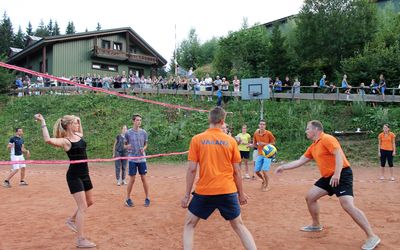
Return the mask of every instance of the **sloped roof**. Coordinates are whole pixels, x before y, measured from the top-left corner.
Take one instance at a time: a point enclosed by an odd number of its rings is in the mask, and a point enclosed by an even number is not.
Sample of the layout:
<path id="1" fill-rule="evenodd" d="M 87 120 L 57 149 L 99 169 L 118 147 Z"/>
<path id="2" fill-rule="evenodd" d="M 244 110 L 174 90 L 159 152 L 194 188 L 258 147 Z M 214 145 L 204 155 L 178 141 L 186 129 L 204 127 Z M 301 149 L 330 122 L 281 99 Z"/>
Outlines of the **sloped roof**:
<path id="1" fill-rule="evenodd" d="M 18 48 L 10 47 L 10 51 L 13 52 L 17 53 L 23 50 L 24 49 Z"/>
<path id="2" fill-rule="evenodd" d="M 23 50 L 24 49 L 18 48 L 10 47 L 8 51 L 8 57 L 11 57 L 16 54 Z"/>
<path id="3" fill-rule="evenodd" d="M 8 58 L 7 62 L 11 63 L 23 57 L 40 49 L 44 46 L 60 42 L 84 39 L 90 38 L 98 36 L 104 36 L 126 32 L 128 32 L 135 40 L 139 44 L 155 57 L 158 59 L 160 65 L 164 65 L 168 62 L 164 58 L 130 27 L 119 28 L 111 29 L 96 31 L 82 32 L 73 34 L 53 36 L 46 37 L 42 38 L 38 37 L 30 36 L 28 37 L 33 39 L 30 40 L 37 42 L 32 43 L 26 48 L 18 53 Z"/>
<path id="4" fill-rule="evenodd" d="M 25 43 L 25 47 L 28 47 L 33 44 L 43 39 L 42 37 L 32 36 L 33 35 L 28 35 Z"/>

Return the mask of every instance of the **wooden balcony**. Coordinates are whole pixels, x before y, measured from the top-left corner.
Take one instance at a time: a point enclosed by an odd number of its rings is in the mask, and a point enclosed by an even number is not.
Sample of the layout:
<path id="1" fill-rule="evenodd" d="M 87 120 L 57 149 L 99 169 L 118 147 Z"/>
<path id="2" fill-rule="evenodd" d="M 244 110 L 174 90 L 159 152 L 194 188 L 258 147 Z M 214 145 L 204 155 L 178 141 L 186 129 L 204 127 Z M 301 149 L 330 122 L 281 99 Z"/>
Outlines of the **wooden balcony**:
<path id="1" fill-rule="evenodd" d="M 97 57 L 106 58 L 123 61 L 128 60 L 129 62 L 133 62 L 150 65 L 155 64 L 157 64 L 157 58 L 152 56 L 143 55 L 130 53 L 127 53 L 123 51 L 110 49 L 101 48 L 97 46 L 95 46 L 93 52 L 93 56 Z"/>
<path id="2" fill-rule="evenodd" d="M 96 57 L 108 58 L 116 60 L 127 60 L 128 58 L 127 54 L 126 53 L 122 51 L 109 49 L 101 48 L 97 46 L 95 46 L 93 51 L 93 55 Z"/>
<path id="3" fill-rule="evenodd" d="M 128 53 L 128 60 L 132 62 L 136 62 L 146 64 L 157 64 L 157 58 L 155 57 L 144 55 L 134 54 L 132 53 Z"/>

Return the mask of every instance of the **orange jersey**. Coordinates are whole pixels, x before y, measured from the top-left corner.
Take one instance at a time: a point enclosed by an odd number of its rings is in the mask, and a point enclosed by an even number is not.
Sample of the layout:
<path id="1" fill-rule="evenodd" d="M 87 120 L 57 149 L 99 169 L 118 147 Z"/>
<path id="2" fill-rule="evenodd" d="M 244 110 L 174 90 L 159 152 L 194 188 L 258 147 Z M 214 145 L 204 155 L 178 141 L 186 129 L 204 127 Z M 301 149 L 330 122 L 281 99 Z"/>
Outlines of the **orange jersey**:
<path id="1" fill-rule="evenodd" d="M 335 171 L 335 156 L 333 153 L 336 149 L 340 149 L 342 153 L 343 161 L 343 168 L 351 166 L 347 159 L 337 139 L 330 135 L 323 133 L 322 132 L 320 138 L 311 145 L 304 154 L 304 156 L 310 159 L 314 159 L 318 166 L 322 177 L 329 177 L 333 175 Z"/>
<path id="2" fill-rule="evenodd" d="M 258 142 L 263 142 L 269 144 L 274 144 L 275 142 L 275 138 L 273 134 L 270 131 L 266 130 L 261 135 L 260 130 L 258 130 L 254 133 L 253 140 L 253 141 L 256 146 Z M 264 146 L 259 145 L 257 146 L 258 152 L 259 156 L 260 155 L 262 154 L 262 150 Z"/>
<path id="3" fill-rule="evenodd" d="M 238 191 L 237 190 L 233 175 L 234 171 L 233 163 L 241 163 L 240 153 L 238 149 L 237 144 L 234 138 L 226 134 L 219 128 L 211 128 L 197 135 L 192 138 L 189 149 L 188 160 L 199 163 L 199 179 L 196 185 L 195 192 L 201 195 L 214 195 L 234 193 Z"/>
<path id="4" fill-rule="evenodd" d="M 394 149 L 393 145 L 395 141 L 395 137 L 396 137 L 394 133 L 390 132 L 386 135 L 383 132 L 379 134 L 378 138 L 380 142 L 380 149 L 384 150 L 393 151 Z"/>

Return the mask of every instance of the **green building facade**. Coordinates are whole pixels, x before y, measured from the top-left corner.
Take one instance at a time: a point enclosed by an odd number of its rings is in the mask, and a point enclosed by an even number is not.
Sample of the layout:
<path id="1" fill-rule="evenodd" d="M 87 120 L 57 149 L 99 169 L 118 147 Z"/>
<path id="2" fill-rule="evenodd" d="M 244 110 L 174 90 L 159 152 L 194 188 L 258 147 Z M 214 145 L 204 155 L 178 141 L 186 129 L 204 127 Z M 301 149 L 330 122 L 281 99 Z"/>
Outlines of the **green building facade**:
<path id="1" fill-rule="evenodd" d="M 50 75 L 67 77 L 85 75 L 88 73 L 93 74 L 114 76 L 123 72 L 127 74 L 132 73 L 141 76 L 152 76 L 157 75 L 157 71 L 168 62 L 134 31 L 129 28 L 121 28 L 64 35 L 41 38 L 30 36 L 27 41 L 27 47 L 19 52 L 10 54 L 7 63 L 26 68 L 43 73 L 48 72 Z"/>

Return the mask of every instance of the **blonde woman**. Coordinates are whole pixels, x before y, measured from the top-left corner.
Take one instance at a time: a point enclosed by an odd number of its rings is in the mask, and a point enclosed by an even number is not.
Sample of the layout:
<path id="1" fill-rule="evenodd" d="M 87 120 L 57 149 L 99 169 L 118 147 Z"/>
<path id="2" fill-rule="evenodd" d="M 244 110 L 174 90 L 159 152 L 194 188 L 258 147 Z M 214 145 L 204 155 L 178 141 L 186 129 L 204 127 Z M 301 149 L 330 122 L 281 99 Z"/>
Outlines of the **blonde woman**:
<path id="1" fill-rule="evenodd" d="M 83 232 L 84 224 L 84 216 L 87 208 L 93 204 L 92 193 L 91 189 L 93 188 L 89 174 L 88 163 L 76 163 L 70 165 L 66 175 L 67 182 L 71 193 L 77 204 L 77 209 L 71 217 L 67 219 L 66 224 L 71 230 L 77 233 L 76 244 L 77 248 L 91 248 L 96 246 L 94 243 L 86 239 Z M 86 150 L 86 143 L 83 139 L 83 132 L 81 122 L 79 117 L 71 115 L 66 115 L 56 121 L 53 130 L 53 138 L 50 137 L 44 117 L 40 114 L 36 114 L 35 119 L 41 122 L 41 127 L 43 138 L 46 143 L 56 147 L 62 147 L 67 154 L 70 160 L 82 160 L 87 159 Z"/>

